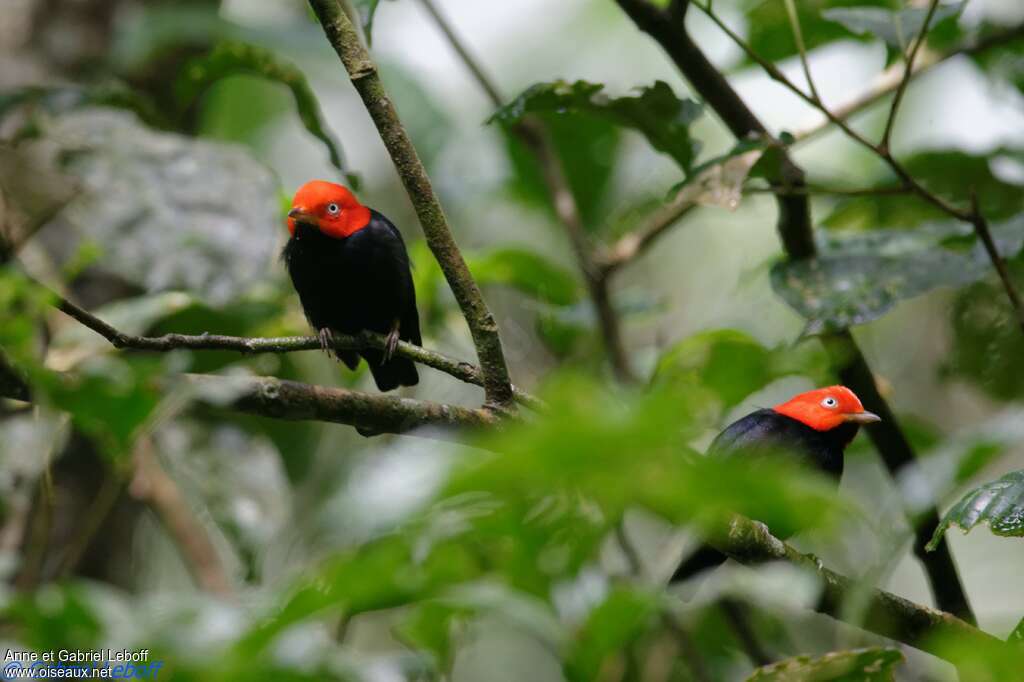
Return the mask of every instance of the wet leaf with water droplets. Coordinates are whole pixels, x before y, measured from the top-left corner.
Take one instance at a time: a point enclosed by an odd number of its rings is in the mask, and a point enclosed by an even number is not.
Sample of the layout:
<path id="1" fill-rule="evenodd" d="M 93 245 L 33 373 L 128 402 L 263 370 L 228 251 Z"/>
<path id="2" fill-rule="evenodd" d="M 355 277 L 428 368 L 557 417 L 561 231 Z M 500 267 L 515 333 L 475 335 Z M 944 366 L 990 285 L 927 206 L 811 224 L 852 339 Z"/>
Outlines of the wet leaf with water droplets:
<path id="1" fill-rule="evenodd" d="M 914 230 L 881 230 L 852 234 L 818 233 L 819 257 L 807 260 L 782 262 L 773 267 L 771 274 L 773 288 L 789 305 L 808 320 L 808 333 L 818 333 L 869 322 L 882 316 L 901 300 L 914 297 L 941 286 L 959 287 L 972 283 L 992 274 L 992 264 L 982 245 L 975 240 L 970 248 L 946 248 L 952 237 L 970 238 L 971 227 L 960 223 L 941 223 L 922 226 Z M 1019 253 L 1024 245 L 1024 216 L 992 226 L 992 234 L 1003 257 L 1010 258 Z"/>
<path id="2" fill-rule="evenodd" d="M 968 493 L 947 512 L 940 523 L 927 547 L 932 551 L 940 544 L 943 534 L 953 525 L 957 525 L 967 533 L 980 523 L 987 523 L 994 534 L 1002 536 L 1017 537 L 1024 536 L 1024 470 L 1009 473 L 995 481 L 990 482 Z"/>

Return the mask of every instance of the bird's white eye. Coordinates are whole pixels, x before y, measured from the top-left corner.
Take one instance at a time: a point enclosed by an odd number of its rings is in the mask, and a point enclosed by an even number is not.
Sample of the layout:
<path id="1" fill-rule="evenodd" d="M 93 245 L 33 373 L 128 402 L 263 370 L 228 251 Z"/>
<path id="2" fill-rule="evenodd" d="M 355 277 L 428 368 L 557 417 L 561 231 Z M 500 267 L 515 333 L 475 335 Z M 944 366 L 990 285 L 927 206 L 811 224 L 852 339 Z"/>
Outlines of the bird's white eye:
<path id="1" fill-rule="evenodd" d="M 838 405 L 838 401 L 833 397 L 830 396 L 823 399 L 821 403 L 823 407 L 831 409 L 836 407 Z"/>
<path id="2" fill-rule="evenodd" d="M 337 215 L 340 211 L 338 204 L 334 203 L 329 203 L 326 208 L 329 214 L 333 215 Z"/>

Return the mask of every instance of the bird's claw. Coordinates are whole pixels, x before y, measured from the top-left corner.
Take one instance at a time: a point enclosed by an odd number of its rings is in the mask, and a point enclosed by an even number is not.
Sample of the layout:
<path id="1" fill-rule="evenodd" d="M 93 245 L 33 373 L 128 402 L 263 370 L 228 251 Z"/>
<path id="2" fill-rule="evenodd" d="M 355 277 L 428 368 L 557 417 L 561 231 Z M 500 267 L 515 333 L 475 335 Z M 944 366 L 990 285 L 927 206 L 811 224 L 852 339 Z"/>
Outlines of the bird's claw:
<path id="1" fill-rule="evenodd" d="M 329 355 L 335 354 L 333 333 L 330 328 L 325 327 L 319 330 L 318 337 L 321 349 Z"/>
<path id="2" fill-rule="evenodd" d="M 389 362 L 393 357 L 398 345 L 399 339 L 399 329 L 396 327 L 386 336 L 383 362 Z"/>

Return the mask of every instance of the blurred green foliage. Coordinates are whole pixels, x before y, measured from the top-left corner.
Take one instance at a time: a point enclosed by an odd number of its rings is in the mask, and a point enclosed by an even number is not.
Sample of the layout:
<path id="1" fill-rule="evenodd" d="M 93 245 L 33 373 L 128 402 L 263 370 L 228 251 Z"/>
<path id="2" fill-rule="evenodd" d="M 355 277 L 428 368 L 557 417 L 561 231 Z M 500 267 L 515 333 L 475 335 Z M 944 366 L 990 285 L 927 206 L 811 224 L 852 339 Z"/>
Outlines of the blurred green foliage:
<path id="1" fill-rule="evenodd" d="M 310 331 L 276 257 L 284 238 L 282 199 L 299 174 L 321 174 L 318 155 L 299 159 L 287 126 L 314 137 L 349 184 L 368 178 L 363 194 L 399 221 L 408 244 L 426 345 L 474 361 L 464 323 L 375 137 L 368 141 L 340 66 L 304 3 L 116 2 L 100 58 L 62 74 L 63 55 L 89 39 L 93 25 L 62 42 L 34 35 L 31 50 L 54 51 L 37 81 L 0 89 L 2 238 L 26 235 L 17 263 L 0 268 L 0 352 L 31 385 L 36 406 L 0 403 L 0 641 L 15 648 L 149 647 L 178 680 L 695 680 L 701 664 L 713 679 L 788 680 L 941 679 L 942 672 L 864 635 L 853 637 L 802 611 L 817 602 L 821 585 L 793 567 L 727 568 L 693 586 L 699 597 L 664 589 L 663 580 L 686 547 L 740 512 L 797 541 L 864 576 L 904 554 L 903 542 L 874 531 L 902 523 L 892 515 L 954 501 L 935 535 L 987 522 L 997 535 L 1020 535 L 1023 484 L 1020 471 L 989 481 L 1019 443 L 1016 406 L 1024 395 L 1024 340 L 986 254 L 972 232 L 911 195 L 886 193 L 899 178 L 835 152 L 839 190 L 881 189 L 880 195 L 816 198 L 820 258 L 772 267 L 771 284 L 802 322 L 752 296 L 767 268 L 734 291 L 721 263 L 750 267 L 766 258 L 753 233 L 770 229 L 759 200 L 743 196 L 777 174 L 781 148 L 803 144 L 791 135 L 724 143 L 715 120 L 673 80 L 610 96 L 602 83 L 651 83 L 646 63 L 615 41 L 580 39 L 576 29 L 599 16 L 613 32 L 632 31 L 612 5 L 551 27 L 536 24 L 515 54 L 566 49 L 630 59 L 626 73 L 546 75 L 490 116 L 498 133 L 462 136 L 461 123 L 485 118 L 479 93 L 464 97 L 431 70 L 433 54 L 399 55 L 409 32 L 378 49 L 381 76 L 444 201 L 469 266 L 495 309 L 517 384 L 541 395 L 548 407 L 458 447 L 418 438 L 363 439 L 346 427 L 239 415 L 223 408 L 231 394 L 198 396 L 179 380 L 184 372 L 259 375 L 365 390 L 368 379 L 315 352 L 250 357 L 228 352 L 183 352 L 160 356 L 121 351 L 53 310 L 49 296 L 22 274 L 24 267 L 124 332 L 286 336 Z M 699 453 L 728 419 L 782 395 L 836 381 L 820 343 L 799 333 L 858 326 L 891 374 L 879 378 L 915 448 L 929 457 L 901 475 L 898 494 L 868 476 L 861 438 L 851 466 L 862 476 L 841 488 L 786 463 L 753 467 L 737 459 L 706 459 Z M 528 116 L 538 121 L 558 157 L 590 238 L 599 247 L 636 229 L 680 176 L 703 183 L 696 202 L 740 210 L 733 224 L 702 208 L 688 223 L 705 237 L 657 247 L 613 280 L 613 299 L 640 382 L 628 388 L 610 382 L 596 318 L 561 232 L 541 165 L 513 129 Z M 1022 286 L 1021 145 L 1006 135 L 999 143 L 976 148 L 945 139 L 911 147 L 899 160 L 920 184 L 960 207 L 976 195 L 1015 280 Z M 926 11 L 881 0 L 808 0 L 794 3 L 807 47 L 842 51 L 845 40 L 872 41 L 896 60 Z M 165 515 L 142 494 L 131 463 L 140 443 L 150 443 L 236 593 L 217 599 L 197 589 Z M 760 55 L 775 62 L 798 52 L 784 2 L 744 0 L 720 8 Z M 1019 651 L 935 641 L 971 682 L 1012 680 L 1020 671 Z M 939 5 L 927 49 L 948 50 L 1005 31 L 988 15 L 971 20 L 959 2 Z M 751 602 L 754 629 L 782 661 L 754 670 L 717 601 L 736 592 Z M 969 56 L 995 89 L 1024 89 L 1020 39 Z M 424 369 L 421 386 L 404 395 L 466 405 L 479 403 L 479 391 Z M 936 290 L 937 324 L 908 329 L 896 303 Z M 95 518 L 95 480 L 125 493 L 91 540 L 82 529 Z M 130 549 L 130 560 L 89 556 L 63 575 L 72 537 L 85 538 L 98 556 L 111 544 Z M 975 556 L 956 547 L 966 576 L 1002 568 L 994 555 Z M 372 25 L 379 0 L 355 1 L 367 40 L 392 28 Z M 501 48 L 483 34 L 468 41 L 488 65 Z M 1006 409 L 968 429 L 953 423 L 966 415 Z M 983 622 L 1018 622 L 1017 612 L 984 615 Z M 810 179 L 820 174 L 815 154 L 806 155 Z M 695 288 L 690 270 L 715 274 Z M 1002 586 L 1007 610 L 1015 608 L 1011 584 Z M 955 401 L 937 399 L 936 387 L 956 393 Z M 650 171 L 667 158 L 679 169 Z"/>

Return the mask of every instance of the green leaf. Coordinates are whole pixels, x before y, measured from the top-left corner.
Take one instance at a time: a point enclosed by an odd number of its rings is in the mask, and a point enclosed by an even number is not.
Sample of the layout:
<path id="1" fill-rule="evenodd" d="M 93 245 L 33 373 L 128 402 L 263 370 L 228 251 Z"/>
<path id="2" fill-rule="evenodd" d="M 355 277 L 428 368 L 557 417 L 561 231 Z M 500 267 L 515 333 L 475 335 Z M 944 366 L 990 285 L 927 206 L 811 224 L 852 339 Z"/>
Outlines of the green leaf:
<path id="1" fill-rule="evenodd" d="M 618 125 L 642 132 L 654 148 L 673 157 L 686 175 L 690 172 L 700 144 L 691 138 L 689 128 L 701 115 L 702 107 L 693 100 L 677 98 L 668 84 L 657 80 L 653 86 L 641 88 L 639 95 L 613 98 L 601 92 L 605 86 L 580 80 L 573 83 L 561 80 L 552 82 L 535 84 L 492 115 L 488 122 L 497 122 L 507 126 L 516 124 L 527 114 L 580 112 L 602 117 Z"/>
<path id="2" fill-rule="evenodd" d="M 972 228 L 959 223 L 926 225 L 912 231 L 884 230 L 855 234 L 819 233 L 819 257 L 807 260 L 780 262 L 771 269 L 772 287 L 787 303 L 808 320 L 807 333 L 817 333 L 869 322 L 883 315 L 899 301 L 919 295 L 940 286 L 961 287 L 992 274 L 991 261 L 980 242 L 965 252 L 961 247 L 951 251 L 943 246 L 949 238 L 968 236 Z M 1003 258 L 1013 258 L 1024 246 L 1024 216 L 992 227 L 992 233 Z"/>
<path id="3" fill-rule="evenodd" d="M 600 672 L 606 658 L 620 651 L 649 631 L 657 624 L 657 616 L 661 608 L 659 594 L 621 587 L 611 592 L 598 606 L 591 611 L 577 635 L 576 640 L 567 653 L 565 663 L 567 677 L 571 680 L 586 681 L 601 679 Z"/>
<path id="4" fill-rule="evenodd" d="M 74 375 L 60 375 L 45 371 L 33 371 L 31 384 L 45 394 L 45 402 L 57 409 L 69 412 L 76 427 L 94 439 L 105 454 L 113 458 L 121 458 L 129 454 L 138 431 L 151 417 L 165 398 L 165 393 L 159 389 L 157 378 L 165 371 L 164 359 L 135 356 L 128 359 L 117 357 L 105 357 L 95 358 L 78 366 Z"/>
<path id="5" fill-rule="evenodd" d="M 877 647 L 863 649 L 833 652 L 818 657 L 800 656 L 788 659 L 759 668 L 747 678 L 747 682 L 805 682 L 811 680 L 817 680 L 833 682 L 892 682 L 895 678 L 895 668 L 905 660 L 903 655 L 898 649 Z"/>
<path id="6" fill-rule="evenodd" d="M 756 53 L 771 61 L 779 61 L 797 54 L 798 51 L 784 1 L 767 1 L 750 3 L 746 12 L 747 41 Z M 823 18 L 822 13 L 829 8 L 871 5 L 882 7 L 892 6 L 891 0 L 799 0 L 795 4 L 804 39 L 805 47 L 810 50 L 840 39 L 848 38 L 850 34 L 841 25 Z M 745 65 L 751 63 L 748 58 L 744 58 Z"/>
<path id="7" fill-rule="evenodd" d="M 567 269 L 553 263 L 542 255 L 524 248 L 500 247 L 486 252 L 468 255 L 466 260 L 475 278 L 482 284 L 498 284 L 512 287 L 527 295 L 551 304 L 565 306 L 577 302 L 579 298 L 579 286 L 575 275 Z"/>
<path id="8" fill-rule="evenodd" d="M 607 225 L 607 205 L 610 197 L 609 184 L 613 179 L 622 136 L 619 128 L 609 120 L 574 111 L 562 113 L 543 113 L 536 115 L 543 121 L 546 132 L 565 172 L 565 176 L 584 224 L 592 232 Z M 544 170 L 536 156 L 512 131 L 505 130 L 506 149 L 511 167 L 510 188 L 517 198 L 546 208 L 555 216 L 553 199 L 545 183 Z"/>
<path id="9" fill-rule="evenodd" d="M 558 358 L 565 359 L 572 355 L 578 348 L 580 342 L 588 338 L 594 339 L 594 316 L 589 303 L 577 303 L 576 305 L 565 307 L 550 307 L 538 313 L 535 322 L 535 326 L 538 336 L 548 350 Z"/>
<path id="10" fill-rule="evenodd" d="M 396 607 L 431 598 L 445 588 L 463 581 L 475 574 L 475 567 L 464 551 L 450 543 L 431 546 L 410 533 L 387 536 L 330 559 L 321 568 L 302 578 L 274 614 L 258 624 L 239 640 L 236 647 L 240 653 L 255 653 L 261 651 L 288 627 L 333 610 L 352 616 L 371 611 Z"/>
<path id="11" fill-rule="evenodd" d="M 1024 618 L 1017 625 L 1007 639 L 1008 642 L 1015 643 L 1019 645 L 1024 644 Z"/>
<path id="12" fill-rule="evenodd" d="M 823 18 L 840 24 L 853 33 L 860 35 L 869 34 L 881 39 L 889 46 L 906 51 L 921 31 L 929 11 L 929 7 L 910 7 L 896 11 L 877 7 L 829 8 L 821 13 Z M 931 23 L 931 27 L 948 18 L 958 15 L 966 3 L 962 2 L 951 5 L 941 5 L 935 10 Z"/>
<path id="13" fill-rule="evenodd" d="M 300 120 L 307 131 L 322 142 L 327 149 L 331 163 L 343 174 L 354 189 L 358 189 L 360 182 L 358 176 L 350 172 L 345 163 L 340 146 L 334 138 L 325 122 L 316 96 L 303 74 L 296 66 L 280 59 L 271 51 L 255 45 L 234 41 L 219 43 L 207 54 L 189 61 L 179 75 L 174 87 L 177 100 L 183 108 L 190 106 L 215 83 L 225 78 L 242 74 L 254 75 L 283 85 L 291 92 Z"/>
<path id="14" fill-rule="evenodd" d="M 986 484 L 970 492 L 948 510 L 942 519 L 927 547 L 931 551 L 938 547 L 945 532 L 953 525 L 959 526 L 964 532 L 968 532 L 980 523 L 987 523 L 993 534 L 1006 537 L 1024 537 L 1024 470 L 1009 473 L 997 480 Z"/>

